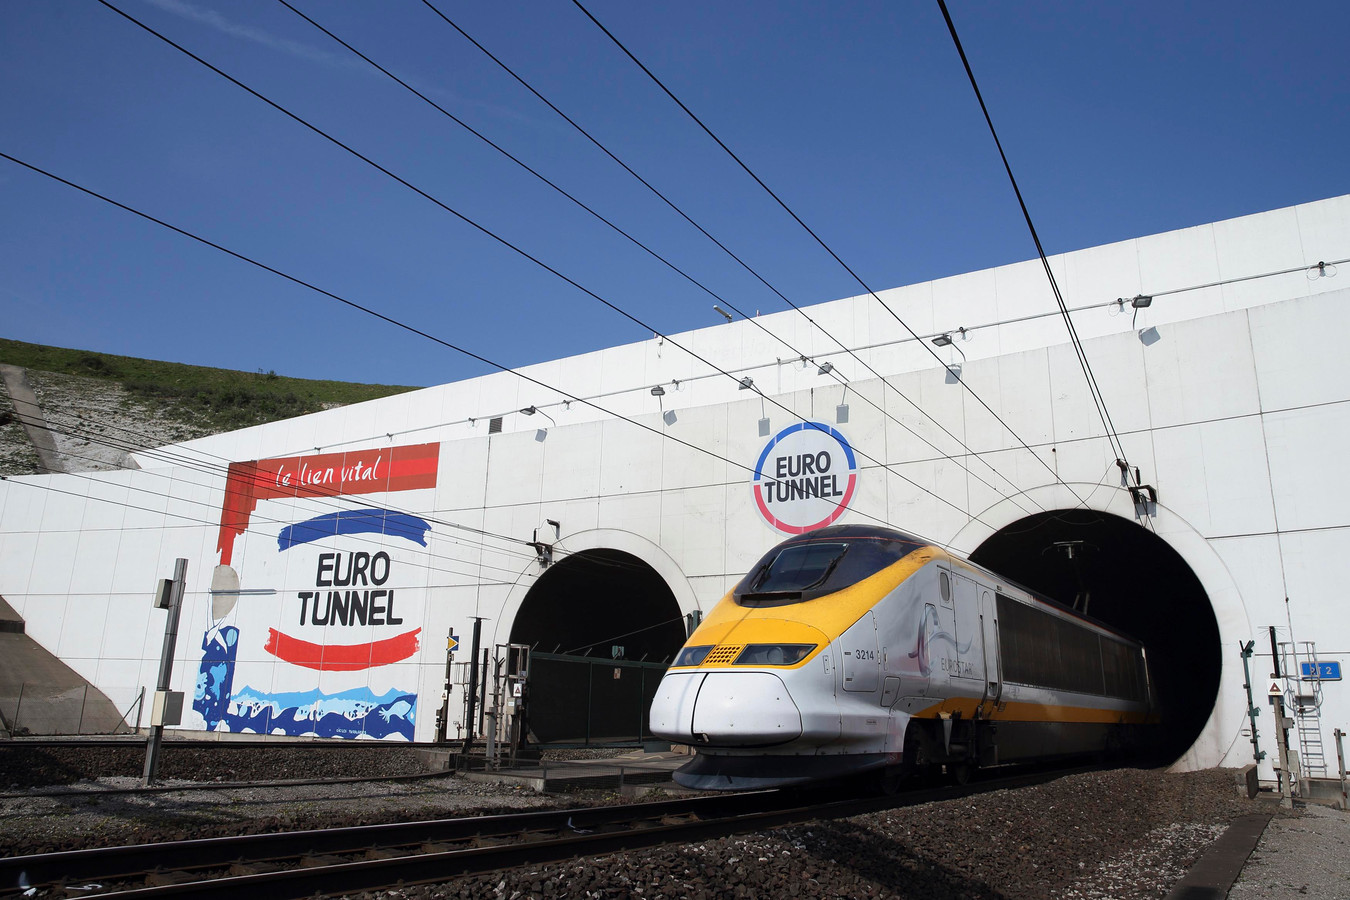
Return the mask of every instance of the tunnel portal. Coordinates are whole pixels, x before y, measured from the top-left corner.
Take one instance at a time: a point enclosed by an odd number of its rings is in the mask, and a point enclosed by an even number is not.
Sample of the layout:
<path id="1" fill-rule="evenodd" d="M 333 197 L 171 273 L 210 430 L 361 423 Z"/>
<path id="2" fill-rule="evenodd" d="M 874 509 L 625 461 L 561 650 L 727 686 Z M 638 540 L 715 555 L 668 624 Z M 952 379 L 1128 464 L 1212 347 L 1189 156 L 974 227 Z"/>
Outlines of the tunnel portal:
<path id="1" fill-rule="evenodd" d="M 568 555 L 546 570 L 527 594 L 512 625 L 510 642 L 531 646 L 528 715 L 530 740 L 539 744 L 572 745 L 632 744 L 649 738 L 647 712 L 663 673 L 683 644 L 686 635 L 683 615 L 672 591 L 656 571 L 633 554 L 611 549 L 594 549 Z"/>
<path id="2" fill-rule="evenodd" d="M 1126 632 L 1144 643 L 1164 728 L 1162 753 L 1169 762 L 1181 756 L 1195 741 L 1216 705 L 1222 665 L 1219 628 L 1209 597 L 1190 567 L 1165 540 L 1130 520 L 1098 511 L 1061 509 L 1039 513 L 1014 522 L 987 538 L 970 556 L 971 561 L 1067 605 L 1076 605 L 1090 616 Z"/>

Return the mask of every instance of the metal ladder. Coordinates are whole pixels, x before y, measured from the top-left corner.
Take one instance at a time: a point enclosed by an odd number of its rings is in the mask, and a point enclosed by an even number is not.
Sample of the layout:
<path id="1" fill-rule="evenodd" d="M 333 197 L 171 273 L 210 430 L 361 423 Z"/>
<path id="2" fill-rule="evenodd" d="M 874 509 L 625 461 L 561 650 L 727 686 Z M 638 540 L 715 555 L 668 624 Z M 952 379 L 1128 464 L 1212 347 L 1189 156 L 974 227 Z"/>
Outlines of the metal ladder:
<path id="1" fill-rule="evenodd" d="M 1302 676 L 1301 663 L 1315 663 L 1317 659 L 1315 641 L 1279 642 L 1282 672 L 1286 683 L 1286 696 L 1295 719 L 1299 740 L 1302 769 L 1306 776 L 1319 775 L 1326 777 L 1327 769 L 1321 732 L 1320 709 L 1322 697 L 1320 680 L 1313 679 L 1305 680 Z"/>

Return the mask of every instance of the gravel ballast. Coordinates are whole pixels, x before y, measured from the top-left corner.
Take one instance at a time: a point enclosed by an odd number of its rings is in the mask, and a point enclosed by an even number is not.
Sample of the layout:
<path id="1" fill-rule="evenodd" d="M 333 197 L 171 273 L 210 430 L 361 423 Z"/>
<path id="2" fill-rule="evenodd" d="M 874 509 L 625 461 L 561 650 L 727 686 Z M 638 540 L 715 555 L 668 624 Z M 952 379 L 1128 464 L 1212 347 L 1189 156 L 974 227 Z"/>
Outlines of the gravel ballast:
<path id="1" fill-rule="evenodd" d="M 947 900 L 953 898 L 1028 900 L 1130 900 L 1162 897 L 1234 817 L 1252 812 L 1257 805 L 1237 798 L 1231 771 L 1213 771 L 1181 774 L 1127 769 L 1067 776 L 1049 784 L 839 820 L 664 849 L 628 853 L 457 880 L 446 884 L 365 895 L 370 897 L 445 898 L 688 898 L 700 900 L 778 897 L 884 897 Z"/>
<path id="2" fill-rule="evenodd" d="M 1103 900 L 1163 897 L 1232 819 L 1270 806 L 1239 799 L 1228 770 L 1173 774 L 1157 770 L 1122 769 L 1069 775 L 1046 784 L 862 816 L 661 849 L 628 852 L 364 895 L 387 898 L 638 898 L 861 897 Z M 133 786 L 137 778 L 122 774 L 77 782 L 71 776 L 97 769 L 132 748 L 65 749 L 45 763 L 66 777 L 65 788 L 27 788 L 21 798 L 0 800 L 0 849 L 5 855 L 190 837 L 396 821 L 618 800 L 598 792 L 550 798 L 517 788 L 477 783 L 449 775 L 425 780 L 232 789 L 211 788 L 215 779 L 324 777 L 337 774 L 400 774 L 421 764 L 407 749 L 378 747 L 336 751 L 290 747 L 242 750 L 170 748 L 165 757 L 165 782 L 191 777 L 195 789 L 155 794 L 107 794 L 107 789 Z M 16 781 L 14 758 L 0 748 L 0 789 Z"/>

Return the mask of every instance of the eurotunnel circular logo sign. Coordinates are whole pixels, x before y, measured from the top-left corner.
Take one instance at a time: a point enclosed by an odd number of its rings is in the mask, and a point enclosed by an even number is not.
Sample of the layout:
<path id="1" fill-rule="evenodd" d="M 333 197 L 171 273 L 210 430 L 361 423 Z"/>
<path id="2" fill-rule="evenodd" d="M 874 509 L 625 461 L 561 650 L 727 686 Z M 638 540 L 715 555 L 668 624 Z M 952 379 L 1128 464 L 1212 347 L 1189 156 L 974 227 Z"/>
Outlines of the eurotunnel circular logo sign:
<path id="1" fill-rule="evenodd" d="M 856 487 L 857 467 L 853 450 L 843 434 L 823 423 L 805 422 L 789 426 L 773 437 L 764 448 L 755 467 L 753 493 L 759 513 L 775 529 L 788 534 L 798 534 L 831 524 L 846 510 Z"/>

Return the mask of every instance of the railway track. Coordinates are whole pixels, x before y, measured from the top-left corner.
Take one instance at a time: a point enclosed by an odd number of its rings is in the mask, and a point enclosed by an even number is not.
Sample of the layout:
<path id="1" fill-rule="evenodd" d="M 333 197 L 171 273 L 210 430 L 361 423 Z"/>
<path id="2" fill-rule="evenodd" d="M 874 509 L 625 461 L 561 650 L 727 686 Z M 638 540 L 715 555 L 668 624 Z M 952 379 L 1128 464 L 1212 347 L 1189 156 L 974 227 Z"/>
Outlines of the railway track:
<path id="1" fill-rule="evenodd" d="M 831 799 L 822 794 L 779 791 L 709 796 L 652 803 L 232 837 L 63 852 L 0 860 L 0 895 L 74 896 L 247 898 L 295 898 L 388 888 L 400 884 L 434 883 L 469 874 L 667 844 L 693 842 L 823 819 L 845 817 L 1049 781 L 1068 773 L 1061 771 L 1024 774 L 957 787 L 925 788 L 890 797 Z"/>

